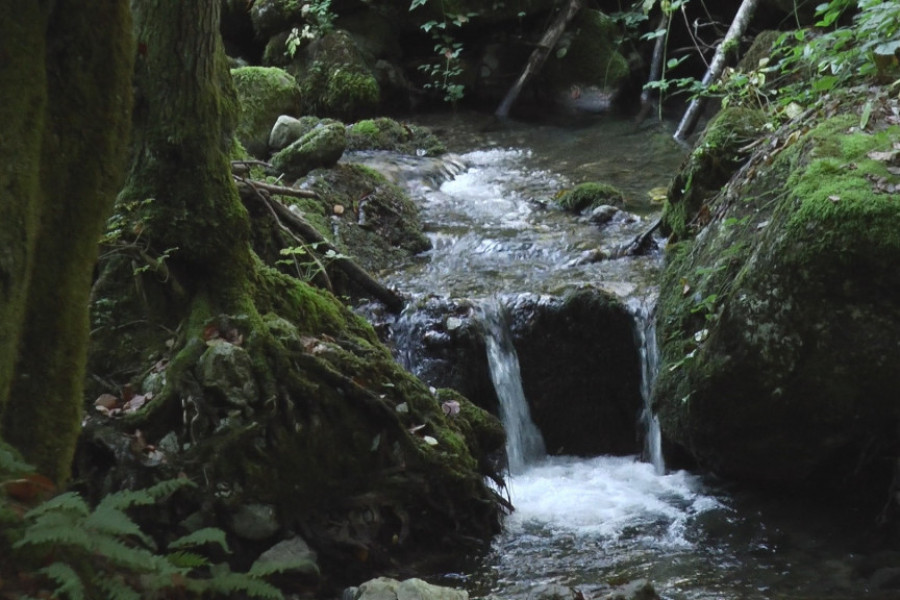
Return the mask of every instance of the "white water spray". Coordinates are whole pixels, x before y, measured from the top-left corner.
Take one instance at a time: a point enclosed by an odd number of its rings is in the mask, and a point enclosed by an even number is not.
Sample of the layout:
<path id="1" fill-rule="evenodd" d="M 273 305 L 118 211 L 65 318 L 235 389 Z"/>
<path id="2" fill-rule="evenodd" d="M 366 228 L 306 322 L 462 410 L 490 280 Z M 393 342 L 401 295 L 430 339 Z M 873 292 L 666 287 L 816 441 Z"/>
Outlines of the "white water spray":
<path id="1" fill-rule="evenodd" d="M 481 309 L 490 374 L 499 400 L 500 418 L 507 435 L 507 453 L 510 473 L 515 474 L 523 472 L 527 464 L 545 456 L 545 446 L 540 432 L 531 420 L 529 407 L 522 387 L 519 363 L 502 308 L 499 302 L 492 300 L 482 304 Z"/>

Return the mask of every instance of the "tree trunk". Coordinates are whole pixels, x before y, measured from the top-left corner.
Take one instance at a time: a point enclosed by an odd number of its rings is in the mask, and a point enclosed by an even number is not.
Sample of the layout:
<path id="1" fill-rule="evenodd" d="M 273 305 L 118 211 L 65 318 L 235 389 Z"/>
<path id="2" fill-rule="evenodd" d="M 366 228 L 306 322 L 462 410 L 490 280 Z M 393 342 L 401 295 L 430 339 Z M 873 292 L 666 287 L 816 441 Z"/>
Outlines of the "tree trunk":
<path id="1" fill-rule="evenodd" d="M 513 104 L 528 81 L 538 72 L 564 31 L 567 25 L 581 8 L 581 0 L 568 0 L 567 5 L 562 9 L 557 18 L 547 30 L 538 45 L 532 53 L 527 64 L 520 76 L 508 92 L 495 112 L 495 116 L 502 119 L 506 118 Z"/>
<path id="2" fill-rule="evenodd" d="M 67 479 L 80 425 L 84 369 L 88 336 L 88 298 L 99 237 L 121 179 L 129 123 L 133 50 L 129 6 L 126 0 L 105 0 L 86 3 L 70 0 L 52 2 L 3 3 L 0 13 L 0 116 L 5 131 L 0 139 L 0 350 L 0 421 L 2 437 L 43 473 L 60 483 Z"/>
<path id="3" fill-rule="evenodd" d="M 138 52 L 134 75 L 136 88 L 133 151 L 127 185 L 119 197 L 119 204 L 142 203 L 136 224 L 141 238 L 150 242 L 149 254 L 156 257 L 169 253 L 168 266 L 190 294 L 215 298 L 223 311 L 238 310 L 243 301 L 236 292 L 243 289 L 250 266 L 248 217 L 231 178 L 229 157 L 238 105 L 218 33 L 220 2 L 212 0 L 184 2 L 169 0 L 144 0 L 135 5 L 135 24 Z"/>
<path id="4" fill-rule="evenodd" d="M 711 83 L 720 77 L 724 69 L 729 51 L 737 46 L 741 37 L 754 13 L 758 0 L 743 0 L 724 39 L 718 47 L 711 63 L 702 81 L 702 86 L 705 90 Z M 674 135 L 674 139 L 679 142 L 684 142 L 693 131 L 698 121 L 706 100 L 702 95 L 692 101 L 682 118 Z"/>

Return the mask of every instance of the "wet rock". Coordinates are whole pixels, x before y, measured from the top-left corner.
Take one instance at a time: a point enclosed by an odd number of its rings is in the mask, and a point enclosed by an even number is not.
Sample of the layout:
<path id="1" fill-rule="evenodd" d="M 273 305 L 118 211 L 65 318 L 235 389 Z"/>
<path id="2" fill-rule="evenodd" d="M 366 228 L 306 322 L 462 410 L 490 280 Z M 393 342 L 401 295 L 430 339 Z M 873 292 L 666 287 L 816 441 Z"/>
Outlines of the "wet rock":
<path id="1" fill-rule="evenodd" d="M 261 554 L 255 562 L 254 566 L 277 574 L 270 577 L 272 582 L 283 591 L 302 589 L 319 580 L 321 576 L 316 554 L 300 536 L 295 537 L 279 542 Z"/>
<path id="2" fill-rule="evenodd" d="M 599 600 L 659 600 L 660 598 L 655 589 L 650 582 L 645 579 L 639 579 L 618 587 L 612 591 L 599 597 Z"/>
<path id="3" fill-rule="evenodd" d="M 235 135 L 250 154 L 262 158 L 268 156 L 268 140 L 272 126 L 280 115 L 291 115 L 299 113 L 301 99 L 300 90 L 295 79 L 285 71 L 274 67 L 262 67 L 253 66 L 233 69 L 232 76 L 241 108 Z"/>
<path id="4" fill-rule="evenodd" d="M 317 168 L 326 168 L 334 166 L 342 156 L 346 146 L 346 135 L 344 126 L 340 123 L 331 121 L 323 121 L 294 142 L 275 154 L 270 161 L 275 169 L 294 179 L 301 177 Z"/>
<path id="5" fill-rule="evenodd" d="M 535 586 L 528 591 L 527 600 L 576 600 L 577 597 L 573 589 L 560 584 L 545 584 Z"/>
<path id="6" fill-rule="evenodd" d="M 513 337 L 521 369 L 523 390 L 531 406 L 532 419 L 542 432 L 548 452 L 581 455 L 614 454 L 632 454 L 639 451 L 636 433 L 636 425 L 642 402 L 640 391 L 640 362 L 635 340 L 633 318 L 621 301 L 601 290 L 588 288 L 573 291 L 560 297 L 518 296 L 507 303 Z"/>
<path id="7" fill-rule="evenodd" d="M 600 226 L 607 224 L 621 211 L 618 207 L 607 204 L 603 204 L 595 207 L 590 213 L 589 222 L 595 225 Z"/>
<path id="8" fill-rule="evenodd" d="M 431 296 L 420 299 L 409 305 L 402 315 L 391 325 L 388 342 L 394 349 L 399 362 L 425 382 L 433 387 L 454 389 L 476 404 L 497 414 L 498 404 L 487 363 L 484 336 L 473 302 L 466 300 L 455 300 Z"/>
<path id="9" fill-rule="evenodd" d="M 238 536 L 246 540 L 259 541 L 272 537 L 280 528 L 275 509 L 272 505 L 255 503 L 240 506 L 232 516 L 230 522 L 232 531 Z"/>
<path id="10" fill-rule="evenodd" d="M 352 592 L 352 600 L 468 600 L 469 597 L 467 591 L 433 585 L 416 578 L 408 579 L 401 582 L 391 578 L 382 577 L 365 582 Z"/>
<path id="11" fill-rule="evenodd" d="M 392 119 L 382 117 L 374 119 L 363 120 L 348 126 L 348 150 L 383 150 L 421 156 L 436 156 L 446 153 L 446 148 L 442 142 L 426 128 L 409 124 L 401 123 Z"/>

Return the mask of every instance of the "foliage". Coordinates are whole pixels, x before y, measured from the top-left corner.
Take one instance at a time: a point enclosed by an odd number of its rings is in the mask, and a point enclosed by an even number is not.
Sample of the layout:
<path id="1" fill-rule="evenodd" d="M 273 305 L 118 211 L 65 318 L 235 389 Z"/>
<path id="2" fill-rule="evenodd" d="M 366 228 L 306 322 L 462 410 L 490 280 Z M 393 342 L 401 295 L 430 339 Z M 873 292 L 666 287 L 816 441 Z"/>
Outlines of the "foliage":
<path id="1" fill-rule="evenodd" d="M 862 78 L 881 77 L 899 77 L 897 56 L 900 51 L 900 3 L 875 0 L 831 0 L 818 6 L 816 27 L 826 29 L 823 34 L 802 30 L 783 34 L 776 43 L 780 57 L 779 70 L 783 75 L 793 76 L 795 81 L 782 90 L 780 104 L 785 105 L 791 102 L 806 104 L 836 87 L 850 84 Z M 849 26 L 841 25 L 843 16 L 854 7 L 858 8 Z"/>
<path id="2" fill-rule="evenodd" d="M 331 9 L 331 0 L 311 0 L 302 7 L 302 15 L 308 22 L 301 28 L 294 27 L 289 34 L 285 44 L 285 54 L 292 59 L 300 47 L 305 43 L 320 38 L 334 30 L 334 23 L 335 15 Z"/>
<path id="3" fill-rule="evenodd" d="M 282 599 L 281 591 L 259 578 L 272 570 L 258 568 L 247 574 L 230 572 L 227 564 L 213 564 L 196 550 L 214 545 L 228 553 L 225 532 L 215 528 L 199 529 L 171 542 L 162 551 L 126 512 L 132 508 L 157 504 L 178 491 L 196 485 L 186 479 L 164 481 L 143 490 L 124 490 L 106 495 L 93 510 L 78 493 L 66 492 L 33 505 L 39 496 L 34 490 L 47 491 L 40 477 L 9 447 L 0 442 L 0 524 L 3 534 L 0 538 L 0 553 L 4 558 L 0 571 L 0 581 L 8 593 L 42 595 L 48 590 L 48 597 L 81 600 L 87 598 L 115 598 L 128 599 L 178 597 L 186 598 L 239 593 L 249 598 Z"/>
<path id="4" fill-rule="evenodd" d="M 476 15 L 472 13 L 465 14 L 448 12 L 445 7 L 443 0 L 441 0 L 442 20 L 429 20 L 421 25 L 422 31 L 430 34 L 434 42 L 434 50 L 437 60 L 420 66 L 419 70 L 428 76 L 429 82 L 423 87 L 442 93 L 444 102 L 455 103 L 463 98 L 465 86 L 458 80 L 463 72 L 460 55 L 463 49 L 462 43 L 457 41 L 450 31 L 452 27 L 460 28 Z M 427 4 L 430 0 L 411 0 L 410 11 Z"/>

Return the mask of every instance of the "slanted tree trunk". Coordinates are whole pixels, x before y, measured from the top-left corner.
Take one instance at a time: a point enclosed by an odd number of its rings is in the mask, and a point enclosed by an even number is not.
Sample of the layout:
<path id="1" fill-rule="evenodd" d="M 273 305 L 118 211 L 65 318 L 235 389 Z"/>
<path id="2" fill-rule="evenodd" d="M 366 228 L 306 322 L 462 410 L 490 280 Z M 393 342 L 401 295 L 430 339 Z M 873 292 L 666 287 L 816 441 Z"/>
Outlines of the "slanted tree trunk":
<path id="1" fill-rule="evenodd" d="M 67 479 L 81 420 L 82 392 L 88 332 L 88 299 L 99 236 L 122 177 L 131 103 L 132 42 L 129 3 L 125 0 L 86 2 L 59 0 L 55 2 L 4 2 L 0 8 L 0 120 L 4 124 L 0 142 L 0 423 L 3 439 L 18 449 L 39 471 L 60 483 Z"/>
<path id="2" fill-rule="evenodd" d="M 508 117 L 510 109 L 524 87 L 533 76 L 539 72 L 548 55 L 555 46 L 568 24 L 582 6 L 581 0 L 568 0 L 566 6 L 562 9 L 557 17 L 547 30 L 530 57 L 528 62 L 517 80 L 507 93 L 503 100 L 495 112 L 495 116 L 502 119 Z"/>
<path id="3" fill-rule="evenodd" d="M 702 87 L 705 89 L 722 75 L 729 52 L 737 46 L 741 37 L 754 13 L 758 0 L 743 0 L 723 40 L 719 45 L 707 71 L 702 81 Z M 684 142 L 695 128 L 706 101 L 706 97 L 700 96 L 692 101 L 682 118 L 674 135 L 674 139 L 679 142 Z"/>

